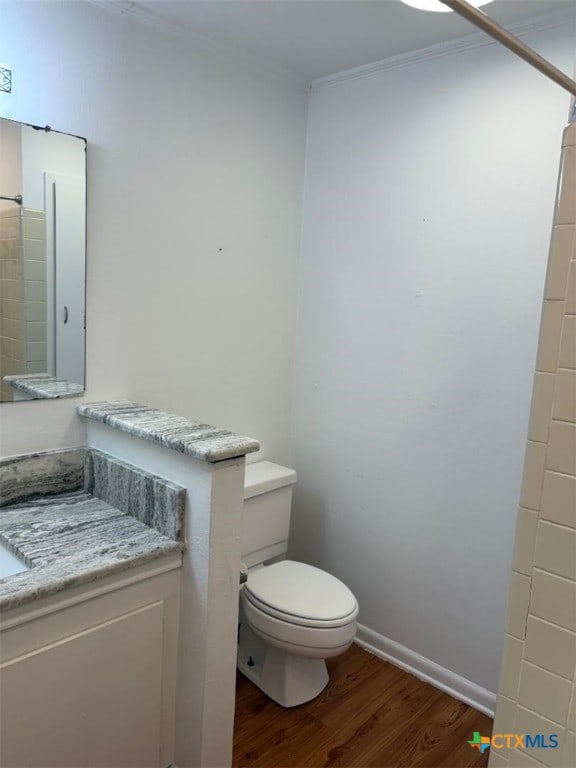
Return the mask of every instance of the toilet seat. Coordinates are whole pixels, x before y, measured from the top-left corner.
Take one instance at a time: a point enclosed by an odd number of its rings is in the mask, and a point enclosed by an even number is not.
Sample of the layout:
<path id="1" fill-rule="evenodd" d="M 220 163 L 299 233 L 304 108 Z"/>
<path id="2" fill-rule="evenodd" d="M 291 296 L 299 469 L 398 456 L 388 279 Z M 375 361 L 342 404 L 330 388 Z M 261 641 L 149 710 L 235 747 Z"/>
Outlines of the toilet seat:
<path id="1" fill-rule="evenodd" d="M 356 633 L 356 625 L 355 614 L 351 620 L 344 624 L 323 627 L 298 624 L 276 617 L 256 606 L 249 597 L 246 590 L 242 590 L 241 597 L 243 613 L 249 625 L 255 633 L 276 647 L 281 648 L 287 652 L 312 658 L 327 658 L 334 655 L 338 655 L 350 645 Z"/>
<path id="2" fill-rule="evenodd" d="M 265 603 L 259 600 L 248 590 L 244 587 L 243 599 L 248 602 L 263 613 L 284 622 L 304 627 L 319 628 L 335 628 L 347 625 L 356 619 L 358 612 L 357 606 L 350 614 L 340 618 L 331 620 L 314 619 L 298 616 L 284 612 Z"/>
<path id="3" fill-rule="evenodd" d="M 254 606 L 260 612 L 284 622 L 304 627 L 312 627 L 324 629 L 342 627 L 354 622 L 358 613 L 358 605 L 353 593 L 338 579 L 322 570 L 306 564 L 288 560 L 284 560 L 250 573 L 243 589 L 243 598 Z"/>

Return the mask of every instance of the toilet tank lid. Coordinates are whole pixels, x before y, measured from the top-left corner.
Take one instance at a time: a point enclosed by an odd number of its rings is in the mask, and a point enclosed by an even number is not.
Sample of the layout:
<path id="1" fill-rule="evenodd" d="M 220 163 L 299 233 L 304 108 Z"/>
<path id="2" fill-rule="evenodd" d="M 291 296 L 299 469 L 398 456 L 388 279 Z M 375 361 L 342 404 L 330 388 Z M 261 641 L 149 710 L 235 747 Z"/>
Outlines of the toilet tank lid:
<path id="1" fill-rule="evenodd" d="M 297 477 L 295 470 L 267 461 L 262 461 L 246 465 L 245 471 L 244 492 L 244 499 L 248 499 L 252 497 L 296 483 Z"/>

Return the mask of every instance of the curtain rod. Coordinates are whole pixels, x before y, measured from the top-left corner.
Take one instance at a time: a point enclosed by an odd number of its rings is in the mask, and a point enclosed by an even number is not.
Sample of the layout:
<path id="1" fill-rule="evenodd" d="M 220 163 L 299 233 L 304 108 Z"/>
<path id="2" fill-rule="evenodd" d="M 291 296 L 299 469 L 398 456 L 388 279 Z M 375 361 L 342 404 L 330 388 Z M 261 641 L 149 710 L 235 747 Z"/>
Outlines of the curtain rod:
<path id="1" fill-rule="evenodd" d="M 576 97 L 576 82 L 531 48 L 505 29 L 483 12 L 473 6 L 465 0 L 439 0 L 509 49 L 541 72 Z"/>

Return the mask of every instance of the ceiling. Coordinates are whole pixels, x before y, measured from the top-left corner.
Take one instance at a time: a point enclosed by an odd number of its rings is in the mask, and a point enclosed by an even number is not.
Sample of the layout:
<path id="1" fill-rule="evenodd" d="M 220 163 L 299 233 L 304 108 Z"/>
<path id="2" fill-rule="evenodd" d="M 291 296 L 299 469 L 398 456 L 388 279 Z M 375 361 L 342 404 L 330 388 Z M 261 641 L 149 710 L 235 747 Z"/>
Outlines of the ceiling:
<path id="1" fill-rule="evenodd" d="M 180 34 L 189 35 L 191 40 L 208 40 L 212 43 L 255 58 L 272 67 L 285 70 L 301 79 L 310 80 L 467 35 L 475 31 L 472 25 L 455 14 L 426 13 L 404 5 L 398 0 L 134 0 L 114 0 L 116 5 L 154 21 L 177 26 Z M 534 16 L 563 11 L 576 14 L 576 0 L 496 0 L 484 9 L 492 18 L 505 25 L 521 22 Z"/>

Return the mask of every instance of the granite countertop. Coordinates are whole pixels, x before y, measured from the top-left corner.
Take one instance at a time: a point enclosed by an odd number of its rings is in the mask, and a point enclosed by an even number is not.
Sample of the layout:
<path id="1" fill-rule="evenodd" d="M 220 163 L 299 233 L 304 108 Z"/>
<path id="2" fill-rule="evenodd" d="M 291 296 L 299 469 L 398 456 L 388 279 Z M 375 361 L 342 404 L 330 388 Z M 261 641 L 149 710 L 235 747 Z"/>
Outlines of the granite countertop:
<path id="1" fill-rule="evenodd" d="M 119 430 L 157 443 L 200 460 L 213 463 L 242 456 L 260 449 L 259 442 L 251 438 L 238 435 L 227 430 L 196 422 L 186 418 L 128 401 L 81 404 L 77 410 L 80 415 Z"/>
<path id="2" fill-rule="evenodd" d="M 165 536 L 89 493 L 82 490 L 33 500 L 0 508 L 0 541 L 16 555 L 21 557 L 31 570 L 0 579 L 0 610 L 11 609 L 57 593 L 149 562 L 166 555 L 182 552 L 184 545 Z"/>
<path id="3" fill-rule="evenodd" d="M 66 380 L 57 378 L 46 373 L 41 374 L 9 375 L 3 377 L 3 381 L 8 384 L 14 389 L 27 395 L 35 399 L 53 399 L 78 396 L 84 394 L 84 385 L 73 383 Z"/>

